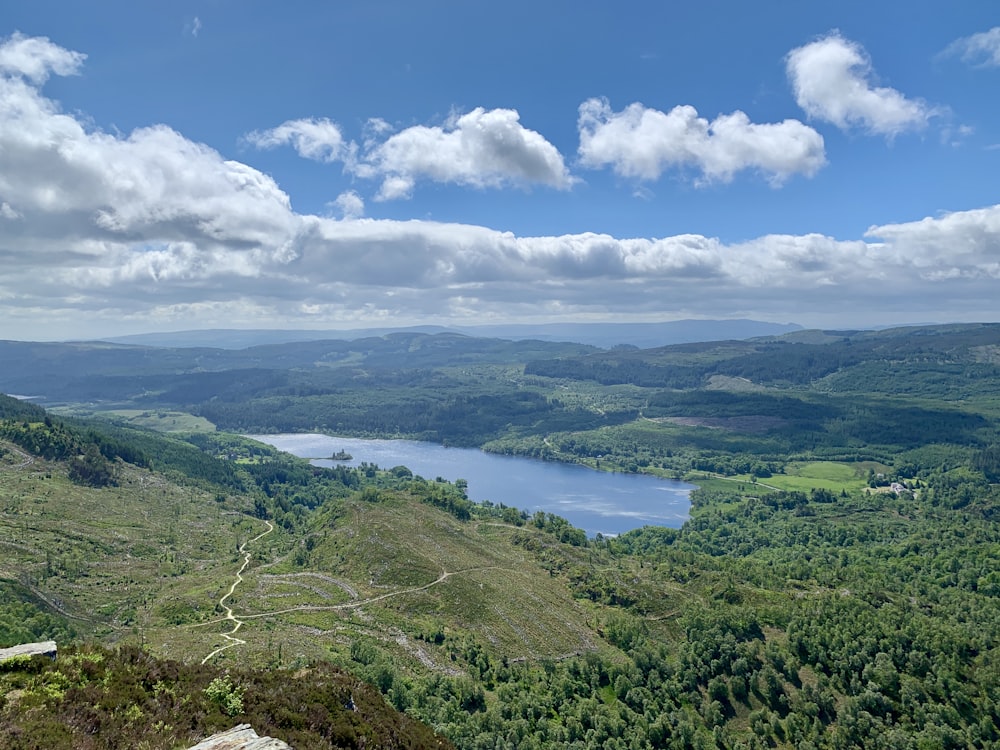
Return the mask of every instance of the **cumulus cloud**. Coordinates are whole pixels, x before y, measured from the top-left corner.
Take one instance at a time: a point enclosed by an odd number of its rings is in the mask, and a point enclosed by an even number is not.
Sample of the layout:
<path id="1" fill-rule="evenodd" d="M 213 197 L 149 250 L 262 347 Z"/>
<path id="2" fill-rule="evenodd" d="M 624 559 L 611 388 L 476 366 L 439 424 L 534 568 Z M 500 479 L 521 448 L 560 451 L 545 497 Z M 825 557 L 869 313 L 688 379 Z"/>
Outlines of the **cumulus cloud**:
<path id="1" fill-rule="evenodd" d="M 336 209 L 344 219 L 353 219 L 363 217 L 365 210 L 365 205 L 364 201 L 358 193 L 352 190 L 341 193 L 332 203 L 332 207 Z"/>
<path id="2" fill-rule="evenodd" d="M 291 120 L 269 130 L 251 132 L 244 137 L 245 141 L 261 149 L 268 149 L 286 145 L 291 145 L 301 157 L 320 162 L 332 162 L 349 158 L 355 147 L 345 141 L 340 128 L 337 124 L 325 118 Z"/>
<path id="3" fill-rule="evenodd" d="M 888 256 L 893 265 L 908 267 L 921 278 L 933 280 L 951 278 L 1000 279 L 1000 205 L 978 209 L 948 213 L 938 217 L 928 217 L 915 222 L 871 227 L 866 233 L 866 237 L 883 240 L 886 244 L 882 251 L 883 256 Z"/>
<path id="4" fill-rule="evenodd" d="M 825 164 L 824 141 L 818 132 L 796 120 L 765 124 L 752 123 L 742 111 L 719 116 L 710 122 L 700 116 L 692 106 L 676 106 L 668 113 L 633 103 L 620 112 L 613 111 L 607 99 L 591 98 L 579 107 L 580 159 L 584 166 L 595 168 L 610 166 L 620 176 L 649 181 L 657 179 L 670 168 L 692 168 L 700 171 L 702 181 L 730 181 L 738 171 L 753 170 L 764 173 L 774 185 L 778 185 L 794 174 L 813 175 Z"/>
<path id="5" fill-rule="evenodd" d="M 786 56 L 786 71 L 799 105 L 810 117 L 832 123 L 841 129 L 862 128 L 873 134 L 891 136 L 925 127 L 936 111 L 921 100 L 908 98 L 895 89 L 873 85 L 874 74 L 870 59 L 862 46 L 835 33 L 793 50 Z"/>
<path id="6" fill-rule="evenodd" d="M 229 161 L 210 148 L 191 141 L 164 125 L 140 128 L 125 136 L 85 128 L 74 116 L 61 112 L 57 104 L 43 96 L 38 86 L 50 73 L 74 74 L 83 56 L 61 49 L 43 39 L 15 37 L 0 46 L 5 75 L 0 75 L 0 200 L 5 218 L 16 217 L 17 244 L 27 249 L 26 259 L 64 267 L 88 259 L 99 264 L 117 260 L 145 242 L 194 246 L 209 254 L 226 255 L 261 248 L 280 254 L 293 235 L 296 219 L 286 196 L 269 177 L 239 162 Z M 157 254 L 144 251 L 139 254 L 155 266 Z M 0 235 L 0 242 L 14 244 L 10 236 Z"/>
<path id="7" fill-rule="evenodd" d="M 736 244 L 696 234 L 649 238 L 590 233 L 526 237 L 481 226 L 358 218 L 363 202 L 346 192 L 335 201 L 344 219 L 294 214 L 287 195 L 267 176 L 159 124 L 118 135 L 87 127 L 41 93 L 44 71 L 31 76 L 7 63 L 0 75 L 0 331 L 7 337 L 80 337 L 132 327 L 319 325 L 356 322 L 584 316 L 787 316 L 789 308 L 839 316 L 856 309 L 873 323 L 872 308 L 927 311 L 994 310 L 1000 267 L 1000 205 L 871 229 L 863 239 L 842 239 L 821 235 L 769 235 Z M 44 59 L 72 59 L 72 52 L 45 49 Z M 0 44 L 0 60 L 11 61 L 13 53 Z M 28 69 L 58 71 L 53 64 Z"/>
<path id="8" fill-rule="evenodd" d="M 244 137 L 247 142 L 260 149 L 292 144 L 300 156 L 319 161 L 343 161 L 347 170 L 358 178 L 382 180 L 375 199 L 381 201 L 410 198 L 418 181 L 423 180 L 482 188 L 523 187 L 538 184 L 566 190 L 576 181 L 570 174 L 559 151 L 540 134 L 521 126 L 516 110 L 477 108 L 468 113 L 449 117 L 443 126 L 413 126 L 392 134 L 393 126 L 378 117 L 365 123 L 362 147 L 345 140 L 340 127 L 325 118 L 288 121 L 271 130 L 255 131 Z"/>
<path id="9" fill-rule="evenodd" d="M 943 54 L 959 56 L 962 61 L 977 67 L 1000 67 L 1000 25 L 989 30 L 958 39 L 947 47 Z"/>
<path id="10" fill-rule="evenodd" d="M 81 53 L 67 50 L 54 44 L 46 37 L 28 37 L 16 31 L 8 38 L 0 40 L 0 74 L 7 75 L 13 74 L 23 76 L 36 84 L 44 83 L 52 74 L 65 76 L 77 74 L 87 56 Z"/>
<path id="11" fill-rule="evenodd" d="M 540 184 L 559 189 L 568 189 L 574 182 L 559 151 L 540 134 L 521 126 L 518 111 L 507 109 L 486 110 L 480 107 L 465 114 L 450 117 L 443 126 L 414 126 L 394 134 L 371 148 L 365 155 L 365 161 L 373 173 L 385 176 L 378 197 L 383 200 L 409 196 L 416 181 L 421 179 L 477 187 L 523 186 Z M 384 126 L 380 120 L 374 124 Z"/>
<path id="12" fill-rule="evenodd" d="M 415 184 L 414 178 L 411 176 L 390 175 L 384 179 L 375 197 L 376 201 L 387 201 L 401 199 L 409 199 L 412 195 Z"/>

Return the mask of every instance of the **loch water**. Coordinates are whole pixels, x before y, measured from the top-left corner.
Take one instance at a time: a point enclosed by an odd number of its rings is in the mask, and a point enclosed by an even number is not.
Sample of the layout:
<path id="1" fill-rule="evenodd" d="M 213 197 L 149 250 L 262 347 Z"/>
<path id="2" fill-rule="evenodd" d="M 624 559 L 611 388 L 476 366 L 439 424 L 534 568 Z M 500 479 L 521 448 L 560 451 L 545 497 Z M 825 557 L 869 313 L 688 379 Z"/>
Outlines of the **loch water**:
<path id="1" fill-rule="evenodd" d="M 248 436 L 286 452 L 308 459 L 319 466 L 374 464 L 386 469 L 402 465 L 426 479 L 467 480 L 469 499 L 478 502 L 487 500 L 533 513 L 540 510 L 561 516 L 590 535 L 615 535 L 647 525 L 679 527 L 687 520 L 693 485 L 646 475 L 603 472 L 577 465 L 487 453 L 477 449 L 446 447 L 432 443 L 408 440 L 365 439 L 314 434 L 273 434 Z M 342 451 L 352 456 L 350 461 L 332 461 L 329 457 Z"/>

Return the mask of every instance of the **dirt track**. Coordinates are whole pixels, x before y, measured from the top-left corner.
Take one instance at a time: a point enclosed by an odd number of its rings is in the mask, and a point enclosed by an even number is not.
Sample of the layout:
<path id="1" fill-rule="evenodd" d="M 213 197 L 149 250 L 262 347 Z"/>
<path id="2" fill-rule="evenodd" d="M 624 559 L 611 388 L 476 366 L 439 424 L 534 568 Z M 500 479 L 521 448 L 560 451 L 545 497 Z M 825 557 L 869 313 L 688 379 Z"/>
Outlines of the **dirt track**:
<path id="1" fill-rule="evenodd" d="M 222 596 L 218 602 L 219 606 L 226 610 L 226 616 L 223 620 L 233 622 L 233 628 L 222 636 L 230 642 L 213 651 L 202 660 L 201 664 L 204 664 L 220 653 L 234 646 L 245 644 L 245 641 L 234 636 L 244 623 L 244 621 L 234 616 L 232 608 L 225 604 L 226 600 L 233 594 L 238 584 L 244 580 L 242 574 L 248 566 L 252 558 L 251 553 L 246 550 L 247 545 L 255 542 L 273 532 L 275 526 L 269 521 L 265 521 L 268 527 L 266 531 L 249 540 L 241 545 L 239 550 L 244 556 L 244 561 L 227 593 Z"/>

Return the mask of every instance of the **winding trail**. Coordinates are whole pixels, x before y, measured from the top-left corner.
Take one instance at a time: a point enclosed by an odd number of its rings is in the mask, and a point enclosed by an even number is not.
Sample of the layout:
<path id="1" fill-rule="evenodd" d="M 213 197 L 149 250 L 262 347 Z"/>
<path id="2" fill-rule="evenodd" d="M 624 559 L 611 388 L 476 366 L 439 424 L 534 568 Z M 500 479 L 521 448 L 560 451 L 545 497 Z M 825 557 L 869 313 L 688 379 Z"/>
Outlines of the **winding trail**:
<path id="1" fill-rule="evenodd" d="M 35 462 L 35 457 L 24 451 L 14 445 L 8 445 L 8 448 L 13 452 L 17 454 L 23 459 L 22 462 L 11 467 L 11 468 L 18 469 L 23 468 L 32 464 Z"/>
<path id="2" fill-rule="evenodd" d="M 232 608 L 225 604 L 226 600 L 234 593 L 236 586 L 244 580 L 242 574 L 250 563 L 252 556 L 246 549 L 247 545 L 255 542 L 273 532 L 275 526 L 269 521 L 265 520 L 268 529 L 240 546 L 239 550 L 244 556 L 244 561 L 227 593 L 222 596 L 218 602 L 219 606 L 226 610 L 226 617 L 219 621 L 233 621 L 233 626 L 229 633 L 222 634 L 228 643 L 210 653 L 201 661 L 203 665 L 222 652 L 234 646 L 244 644 L 247 642 L 234 636 L 244 623 L 244 621 L 234 616 Z"/>
<path id="3" fill-rule="evenodd" d="M 280 574 L 262 574 L 261 579 L 265 581 L 271 580 L 280 581 L 297 578 L 315 578 L 334 585 L 341 589 L 353 599 L 358 599 L 359 596 L 357 590 L 347 582 L 321 573 L 310 571 L 299 572 Z M 330 598 L 328 592 L 319 594 L 325 598 Z M 314 593 L 320 593 L 318 590 Z"/>
<path id="4" fill-rule="evenodd" d="M 283 609 L 253 614 L 243 614 L 238 618 L 232 615 L 232 610 L 226 606 L 227 616 L 219 620 L 213 620 L 194 624 L 186 627 L 201 627 L 228 620 L 239 623 L 224 637 L 243 644 L 243 640 L 231 637 L 246 620 L 256 619 L 291 613 L 300 612 L 334 611 L 360 608 L 366 605 L 426 590 L 438 585 L 455 575 L 490 570 L 510 570 L 501 566 L 485 566 L 452 571 L 443 571 L 439 577 L 427 584 L 395 591 L 365 599 L 331 605 L 299 605 Z M 237 643 L 231 643 L 210 654 L 202 663 L 221 651 Z M 232 590 L 223 598 L 220 603 L 232 593 Z"/>
<path id="5" fill-rule="evenodd" d="M 729 477 L 712 472 L 703 472 L 710 478 L 711 478 L 740 483 L 758 486 L 781 492 L 783 490 L 778 487 L 758 481 L 754 482 L 748 479 L 742 479 L 735 477 Z M 690 480 L 692 483 L 696 481 L 696 477 Z"/>
<path id="6" fill-rule="evenodd" d="M 363 606 L 399 596 L 410 594 L 426 590 L 444 582 L 453 575 L 488 570 L 506 570 L 499 566 L 484 566 L 486 567 L 470 568 L 452 572 L 444 571 L 436 580 L 421 586 L 398 590 L 366 599 L 332 605 L 299 605 L 294 607 L 268 612 L 249 615 L 242 615 L 243 619 L 254 619 L 295 612 L 312 611 L 329 611 L 359 608 Z"/>

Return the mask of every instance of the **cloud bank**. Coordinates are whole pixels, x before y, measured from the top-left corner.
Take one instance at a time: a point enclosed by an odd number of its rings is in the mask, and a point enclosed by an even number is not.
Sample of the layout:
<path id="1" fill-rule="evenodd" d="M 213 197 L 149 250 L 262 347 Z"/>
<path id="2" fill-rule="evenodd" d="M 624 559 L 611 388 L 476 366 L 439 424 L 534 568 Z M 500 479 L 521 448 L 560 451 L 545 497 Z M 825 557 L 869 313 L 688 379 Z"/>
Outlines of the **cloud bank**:
<path id="1" fill-rule="evenodd" d="M 985 317 L 994 310 L 1000 267 L 1000 205 L 870 228 L 861 239 L 840 239 L 818 234 L 765 236 L 734 244 L 697 234 L 650 238 L 588 233 L 526 237 L 475 225 L 365 219 L 361 196 L 345 192 L 334 202 L 341 219 L 295 213 L 288 196 L 270 177 L 160 124 L 121 134 L 92 129 L 44 95 L 41 88 L 48 76 L 76 74 L 84 58 L 44 40 L 15 36 L 0 44 L 0 336 L 68 338 L 125 328 L 284 326 L 320 327 L 346 324 L 577 318 L 735 316 L 811 320 L 826 315 L 845 323 L 853 310 L 873 324 L 873 309 L 891 317 L 937 309 L 952 317 Z M 387 179 L 427 178 L 480 184 L 521 179 L 563 188 L 569 178 L 562 162 L 541 137 L 524 130 L 512 112 L 477 110 L 446 128 L 404 131 L 378 164 Z M 273 137 L 325 160 L 344 150 L 331 122 L 301 121 Z M 719 179 L 750 158 L 701 155 L 692 165 Z M 751 138 L 754 167 L 778 175 L 803 171 L 760 156 L 769 151 Z M 639 179 L 669 163 L 659 156 L 629 167 Z M 594 131 L 624 115 L 594 104 Z M 456 162 L 445 169 L 432 154 L 454 154 Z M 747 134 L 748 122 L 737 120 L 734 132 Z M 416 143 L 427 145 L 428 158 L 418 155 Z"/>

